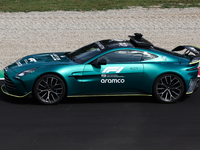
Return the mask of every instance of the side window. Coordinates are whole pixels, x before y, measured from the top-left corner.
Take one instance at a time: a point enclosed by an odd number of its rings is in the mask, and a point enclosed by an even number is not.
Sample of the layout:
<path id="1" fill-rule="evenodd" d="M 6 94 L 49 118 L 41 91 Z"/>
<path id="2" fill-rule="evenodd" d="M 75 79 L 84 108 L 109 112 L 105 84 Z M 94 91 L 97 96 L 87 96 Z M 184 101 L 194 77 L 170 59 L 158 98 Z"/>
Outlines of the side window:
<path id="1" fill-rule="evenodd" d="M 104 59 L 106 60 L 108 64 L 119 63 L 130 63 L 140 61 L 143 53 L 139 51 L 129 50 L 118 50 L 120 51 L 116 51 L 106 54 L 105 55 L 100 57 L 97 61 L 102 60 L 100 59 Z"/>
<path id="2" fill-rule="evenodd" d="M 141 61 L 143 61 L 155 58 L 158 56 L 145 52 L 144 51 Z"/>

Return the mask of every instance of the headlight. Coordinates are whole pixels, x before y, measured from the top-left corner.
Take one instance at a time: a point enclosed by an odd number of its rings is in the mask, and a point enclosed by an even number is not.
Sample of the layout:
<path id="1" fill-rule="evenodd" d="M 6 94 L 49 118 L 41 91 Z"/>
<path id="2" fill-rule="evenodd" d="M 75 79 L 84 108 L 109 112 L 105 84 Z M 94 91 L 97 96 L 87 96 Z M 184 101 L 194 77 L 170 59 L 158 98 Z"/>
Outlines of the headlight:
<path id="1" fill-rule="evenodd" d="M 22 72 L 18 74 L 17 73 L 17 77 L 21 77 L 33 72 L 38 68 L 31 68 L 33 69 L 29 69 Z"/>

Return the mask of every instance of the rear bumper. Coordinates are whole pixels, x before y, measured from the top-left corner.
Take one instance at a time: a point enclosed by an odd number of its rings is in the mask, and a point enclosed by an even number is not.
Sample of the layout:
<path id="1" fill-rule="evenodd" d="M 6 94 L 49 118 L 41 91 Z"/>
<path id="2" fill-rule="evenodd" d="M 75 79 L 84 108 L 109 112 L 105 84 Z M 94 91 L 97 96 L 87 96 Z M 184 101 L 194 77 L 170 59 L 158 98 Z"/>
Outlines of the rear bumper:
<path id="1" fill-rule="evenodd" d="M 186 94 L 191 94 L 198 89 L 199 85 L 199 79 L 198 78 L 194 78 L 193 80 L 192 78 L 188 91 L 187 90 Z"/>

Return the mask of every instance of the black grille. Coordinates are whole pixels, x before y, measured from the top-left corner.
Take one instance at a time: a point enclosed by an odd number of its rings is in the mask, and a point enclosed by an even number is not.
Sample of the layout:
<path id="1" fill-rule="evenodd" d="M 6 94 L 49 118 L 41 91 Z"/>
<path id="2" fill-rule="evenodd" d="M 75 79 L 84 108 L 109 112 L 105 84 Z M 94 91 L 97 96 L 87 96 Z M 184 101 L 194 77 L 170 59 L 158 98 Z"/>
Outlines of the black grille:
<path id="1" fill-rule="evenodd" d="M 5 82 L 5 86 L 10 89 L 16 89 L 16 87 L 12 80 L 8 77 L 6 73 L 4 73 Z"/>

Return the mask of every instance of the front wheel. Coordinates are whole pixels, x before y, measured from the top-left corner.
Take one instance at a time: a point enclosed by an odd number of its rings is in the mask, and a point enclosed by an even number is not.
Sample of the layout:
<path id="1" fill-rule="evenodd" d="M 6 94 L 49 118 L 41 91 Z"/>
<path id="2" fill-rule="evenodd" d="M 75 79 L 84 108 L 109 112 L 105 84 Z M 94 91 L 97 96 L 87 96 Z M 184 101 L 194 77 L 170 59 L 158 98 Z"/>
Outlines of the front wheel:
<path id="1" fill-rule="evenodd" d="M 53 74 L 46 74 L 48 75 L 44 75 L 37 79 L 37 81 L 35 83 L 33 90 L 33 94 L 34 96 L 40 103 L 45 104 L 56 104 L 60 102 L 64 97 L 65 96 L 66 88 L 65 84 L 62 79 L 58 76 Z"/>
<path id="2" fill-rule="evenodd" d="M 177 101 L 183 96 L 185 88 L 182 79 L 178 76 L 174 74 L 165 74 L 161 76 L 155 81 L 153 88 L 153 93 L 154 97 L 156 97 L 159 101 L 164 102 L 168 102 L 168 103 L 172 102 L 176 102 Z"/>

